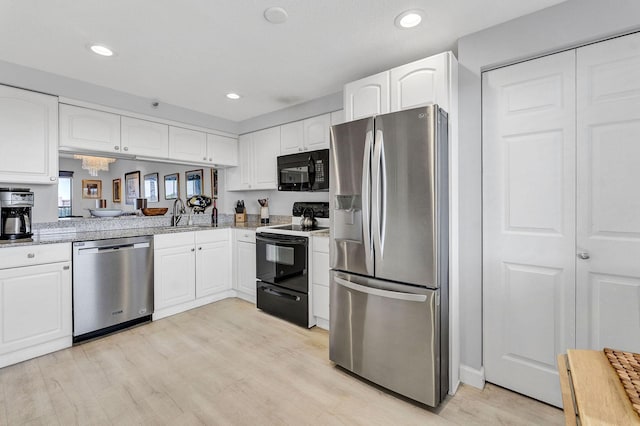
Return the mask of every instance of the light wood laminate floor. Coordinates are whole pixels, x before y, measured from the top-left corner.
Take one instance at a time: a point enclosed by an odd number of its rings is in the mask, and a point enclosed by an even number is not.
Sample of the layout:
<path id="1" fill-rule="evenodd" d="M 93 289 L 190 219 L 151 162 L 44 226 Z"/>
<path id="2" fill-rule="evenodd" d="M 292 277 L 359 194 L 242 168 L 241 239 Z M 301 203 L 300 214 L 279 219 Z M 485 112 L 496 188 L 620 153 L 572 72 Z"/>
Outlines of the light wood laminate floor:
<path id="1" fill-rule="evenodd" d="M 333 366 L 328 357 L 328 332 L 316 328 L 306 330 L 260 312 L 252 304 L 236 299 L 228 299 L 210 305 L 19 364 L 0 369 L 0 424 L 17 425 L 32 424 L 55 425 L 89 424 L 246 425 L 459 425 L 482 424 L 492 425 L 563 424 L 563 416 L 560 410 L 492 385 L 487 385 L 484 391 L 462 385 L 455 397 L 450 397 L 435 411 L 389 394 Z"/>

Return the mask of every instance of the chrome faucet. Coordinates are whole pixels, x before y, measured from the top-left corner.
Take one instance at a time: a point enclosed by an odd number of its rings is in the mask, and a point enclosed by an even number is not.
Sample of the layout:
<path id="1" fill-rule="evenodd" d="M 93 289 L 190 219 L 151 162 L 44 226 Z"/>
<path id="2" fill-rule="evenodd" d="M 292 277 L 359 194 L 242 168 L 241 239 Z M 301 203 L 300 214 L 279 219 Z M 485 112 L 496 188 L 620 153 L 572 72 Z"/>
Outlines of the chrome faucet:
<path id="1" fill-rule="evenodd" d="M 179 223 L 182 218 L 182 216 L 186 211 L 185 206 L 183 201 L 178 197 L 174 202 L 173 205 L 172 213 L 171 226 L 178 226 Z"/>

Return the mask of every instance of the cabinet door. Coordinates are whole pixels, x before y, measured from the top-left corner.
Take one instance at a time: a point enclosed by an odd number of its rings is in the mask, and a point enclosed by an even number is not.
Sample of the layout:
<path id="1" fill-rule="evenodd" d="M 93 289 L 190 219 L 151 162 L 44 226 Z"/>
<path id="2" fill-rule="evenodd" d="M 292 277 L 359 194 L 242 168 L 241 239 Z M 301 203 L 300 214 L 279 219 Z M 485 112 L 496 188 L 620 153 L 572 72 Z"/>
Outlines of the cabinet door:
<path id="1" fill-rule="evenodd" d="M 555 356 L 575 346 L 575 51 L 569 51 L 488 72 L 483 75 L 483 355 L 486 380 L 557 406 L 562 404 Z"/>
<path id="2" fill-rule="evenodd" d="M 344 86 L 344 105 L 346 122 L 375 115 L 390 112 L 389 95 L 389 72 L 387 71 L 353 82 L 349 83 Z"/>
<path id="3" fill-rule="evenodd" d="M 329 149 L 330 127 L 331 123 L 330 114 L 324 114 L 322 115 L 306 119 L 303 121 L 304 131 L 305 150 Z"/>
<path id="4" fill-rule="evenodd" d="M 298 121 L 290 123 L 281 126 L 281 142 L 280 147 L 281 155 L 285 155 L 299 152 L 303 150 L 304 142 L 304 134 L 303 121 Z"/>
<path id="5" fill-rule="evenodd" d="M 392 112 L 408 109 L 430 104 L 437 104 L 448 112 L 449 110 L 448 87 L 448 69 L 449 53 L 447 52 L 417 61 L 390 70 L 390 88 L 391 108 Z"/>
<path id="6" fill-rule="evenodd" d="M 238 166 L 238 139 L 219 135 L 207 134 L 207 146 L 208 162 L 212 163 L 212 167 L 225 166 Z"/>
<path id="7" fill-rule="evenodd" d="M 256 248 L 255 244 L 249 243 L 242 241 L 237 241 L 237 248 L 237 290 L 247 295 L 251 300 L 255 301 L 256 295 Z"/>
<path id="8" fill-rule="evenodd" d="M 59 144 L 61 148 L 66 149 L 109 153 L 120 152 L 121 145 L 120 140 L 121 132 L 119 115 L 63 104 L 59 104 L 60 124 L 60 139 Z"/>
<path id="9" fill-rule="evenodd" d="M 154 309 L 158 310 L 182 303 L 191 301 L 195 299 L 195 247 L 193 245 L 156 249 L 154 253 Z"/>
<path id="10" fill-rule="evenodd" d="M 146 156 L 155 158 L 164 159 L 168 158 L 169 153 L 168 130 L 168 126 L 166 125 L 149 121 L 123 116 L 121 119 L 121 148 L 123 152 L 134 155 Z"/>
<path id="11" fill-rule="evenodd" d="M 577 203 L 577 344 L 579 348 L 600 350 L 607 347 L 638 353 L 640 349 L 640 198 L 638 190 L 640 174 L 640 35 L 638 33 L 590 45 L 577 50 L 577 166 L 578 180 Z"/>
<path id="12" fill-rule="evenodd" d="M 328 238 L 324 238 L 318 244 L 319 237 L 313 237 L 313 244 L 314 250 L 312 253 L 312 267 L 313 271 L 312 275 L 313 293 L 313 315 L 329 321 L 329 265 Z M 324 252 L 316 251 L 317 245 L 322 245 L 328 249 Z"/>
<path id="13" fill-rule="evenodd" d="M 213 242 L 201 243 L 196 243 L 196 298 L 218 293 L 232 288 L 231 266 L 231 255 L 230 242 L 227 236 L 227 239 Z M 195 235 L 197 239 L 200 232 Z M 208 232 L 218 232 L 216 231 L 205 231 Z"/>
<path id="14" fill-rule="evenodd" d="M 254 175 L 253 184 L 251 184 L 251 189 L 277 189 L 277 156 L 280 155 L 280 127 L 275 127 L 253 133 L 253 153 Z"/>
<path id="15" fill-rule="evenodd" d="M 234 191 L 250 189 L 250 184 L 253 170 L 252 169 L 253 152 L 252 147 L 252 134 L 244 134 L 239 137 L 238 144 L 238 166 L 226 169 L 225 174 L 225 185 L 228 191 Z"/>
<path id="16" fill-rule="evenodd" d="M 58 263 L 0 270 L 0 333 L 0 354 L 5 354 L 62 338 L 68 337 L 70 343 L 72 332 L 72 307 L 70 262 Z"/>
<path id="17" fill-rule="evenodd" d="M 186 161 L 190 162 L 203 163 L 207 161 L 207 138 L 206 133 L 178 127 L 169 126 L 169 158 L 172 160 Z"/>
<path id="18" fill-rule="evenodd" d="M 0 144 L 2 151 L 0 158 L 0 182 L 29 183 L 56 183 L 58 176 L 58 119 L 57 98 L 55 97 L 0 85 Z"/>

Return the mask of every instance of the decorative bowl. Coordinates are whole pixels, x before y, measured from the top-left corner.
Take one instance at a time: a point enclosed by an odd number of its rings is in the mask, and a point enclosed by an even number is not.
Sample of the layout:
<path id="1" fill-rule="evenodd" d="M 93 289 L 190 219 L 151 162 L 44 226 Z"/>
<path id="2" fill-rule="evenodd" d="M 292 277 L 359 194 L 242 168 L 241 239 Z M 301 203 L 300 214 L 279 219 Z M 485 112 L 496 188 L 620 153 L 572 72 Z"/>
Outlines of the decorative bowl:
<path id="1" fill-rule="evenodd" d="M 142 213 L 146 216 L 153 216 L 164 215 L 168 210 L 168 208 L 145 208 L 141 209 Z"/>
<path id="2" fill-rule="evenodd" d="M 93 209 L 89 209 L 90 212 L 92 216 L 99 217 L 116 217 L 121 215 L 123 210 L 119 209 L 103 208 L 95 208 Z"/>

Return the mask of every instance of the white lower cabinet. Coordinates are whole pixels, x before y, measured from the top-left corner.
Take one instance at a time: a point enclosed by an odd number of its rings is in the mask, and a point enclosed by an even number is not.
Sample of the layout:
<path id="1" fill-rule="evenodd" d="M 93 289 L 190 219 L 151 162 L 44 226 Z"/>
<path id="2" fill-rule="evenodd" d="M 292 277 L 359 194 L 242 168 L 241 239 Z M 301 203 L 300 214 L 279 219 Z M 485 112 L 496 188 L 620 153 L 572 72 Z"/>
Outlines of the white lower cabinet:
<path id="1" fill-rule="evenodd" d="M 312 292 L 312 303 L 313 315 L 315 316 L 317 326 L 324 329 L 329 329 L 329 243 L 329 237 L 322 237 L 314 236 L 312 239 L 311 278 Z"/>
<path id="2" fill-rule="evenodd" d="M 246 230 L 236 229 L 235 266 L 235 288 L 237 292 L 237 296 L 253 303 L 256 303 L 256 254 L 255 231 L 251 230 Z"/>
<path id="3" fill-rule="evenodd" d="M 158 235 L 154 236 L 154 320 L 168 316 L 231 296 L 231 273 L 229 229 L 221 229 Z"/>
<path id="4" fill-rule="evenodd" d="M 2 262 L 0 273 L 0 367 L 16 363 L 68 347 L 72 346 L 72 304 L 71 269 L 71 248 L 69 244 L 56 244 L 45 247 L 21 247 L 1 249 L 3 259 L 10 261 Z M 41 258 L 48 263 L 39 264 Z"/>

